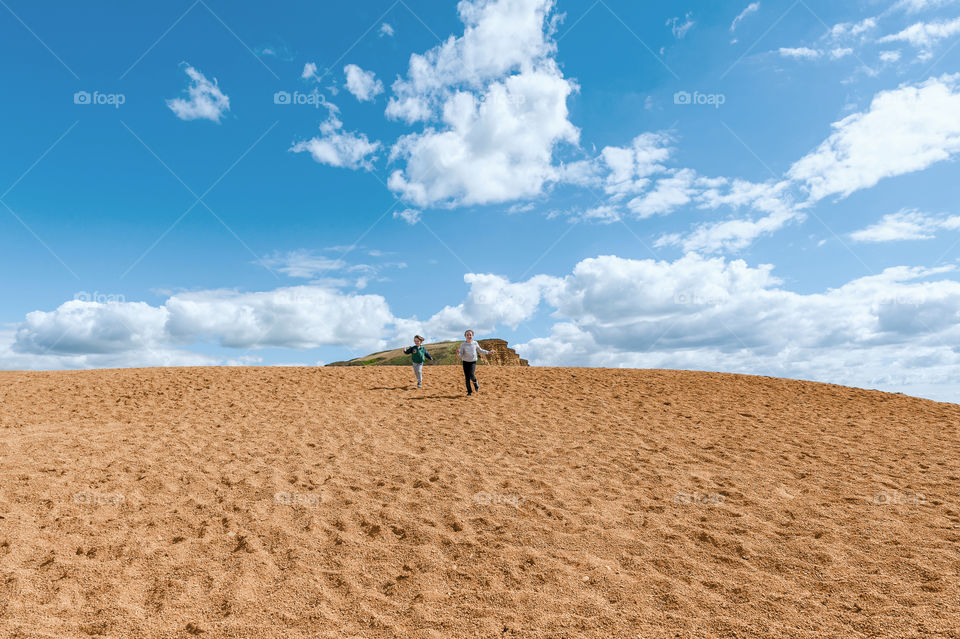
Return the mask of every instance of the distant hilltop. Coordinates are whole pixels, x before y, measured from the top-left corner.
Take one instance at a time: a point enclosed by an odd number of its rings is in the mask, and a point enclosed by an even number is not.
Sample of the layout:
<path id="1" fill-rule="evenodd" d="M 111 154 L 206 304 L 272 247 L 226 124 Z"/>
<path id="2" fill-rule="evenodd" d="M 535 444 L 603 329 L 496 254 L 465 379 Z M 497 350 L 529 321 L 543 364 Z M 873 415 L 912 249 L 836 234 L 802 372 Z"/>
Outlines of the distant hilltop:
<path id="1" fill-rule="evenodd" d="M 529 366 L 528 361 L 519 357 L 515 350 L 508 347 L 508 341 L 493 338 L 477 340 L 482 348 L 492 351 L 490 355 L 482 355 L 479 359 L 479 365 L 518 366 Z M 390 366 L 409 365 L 411 361 L 410 355 L 402 353 L 406 347 L 375 353 L 350 360 L 330 363 L 326 366 Z M 434 360 L 425 361 L 425 365 L 450 365 L 459 363 L 456 353 L 457 349 L 463 340 L 423 344 Z"/>

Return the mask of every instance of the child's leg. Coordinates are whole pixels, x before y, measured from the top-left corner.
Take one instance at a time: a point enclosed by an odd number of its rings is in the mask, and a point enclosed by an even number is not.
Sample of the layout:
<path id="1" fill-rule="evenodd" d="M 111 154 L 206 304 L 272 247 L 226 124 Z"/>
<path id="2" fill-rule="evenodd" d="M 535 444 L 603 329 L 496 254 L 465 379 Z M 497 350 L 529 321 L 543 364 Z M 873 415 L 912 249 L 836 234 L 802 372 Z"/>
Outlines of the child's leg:
<path id="1" fill-rule="evenodd" d="M 466 388 L 468 394 L 472 393 L 471 392 L 470 382 L 472 377 L 474 376 L 473 371 L 473 367 L 475 366 L 475 362 L 469 362 L 465 361 L 462 362 Z"/>
<path id="2" fill-rule="evenodd" d="M 422 369 L 423 363 L 413 363 L 412 365 L 417 380 L 417 384 L 419 387 L 422 383 Z"/>

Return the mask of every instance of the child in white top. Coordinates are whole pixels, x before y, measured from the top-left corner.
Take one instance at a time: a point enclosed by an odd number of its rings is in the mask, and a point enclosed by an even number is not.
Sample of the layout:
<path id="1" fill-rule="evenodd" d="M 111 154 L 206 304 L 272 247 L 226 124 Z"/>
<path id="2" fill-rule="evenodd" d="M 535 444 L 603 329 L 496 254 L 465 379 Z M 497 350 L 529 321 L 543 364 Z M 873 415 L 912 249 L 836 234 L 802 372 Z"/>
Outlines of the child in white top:
<path id="1" fill-rule="evenodd" d="M 467 393 L 468 397 L 472 394 L 471 385 L 471 381 L 473 384 L 473 390 L 479 391 L 479 387 L 475 373 L 478 354 L 488 354 L 492 351 L 482 349 L 478 343 L 473 341 L 474 333 L 472 330 L 468 330 L 464 333 L 466 341 L 461 344 L 457 351 L 457 356 L 462 361 Z"/>

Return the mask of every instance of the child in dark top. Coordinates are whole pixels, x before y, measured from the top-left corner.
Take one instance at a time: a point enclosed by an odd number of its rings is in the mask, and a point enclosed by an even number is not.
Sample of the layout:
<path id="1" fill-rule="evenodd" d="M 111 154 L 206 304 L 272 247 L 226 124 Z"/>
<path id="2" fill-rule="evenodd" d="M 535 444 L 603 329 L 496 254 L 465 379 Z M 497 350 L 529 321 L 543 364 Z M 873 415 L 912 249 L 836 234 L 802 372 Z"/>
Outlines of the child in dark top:
<path id="1" fill-rule="evenodd" d="M 412 365 L 417 381 L 417 388 L 422 388 L 422 369 L 425 358 L 432 361 L 432 357 L 422 345 L 424 338 L 419 335 L 414 335 L 414 345 L 404 350 L 404 354 L 412 354 L 411 359 Z"/>

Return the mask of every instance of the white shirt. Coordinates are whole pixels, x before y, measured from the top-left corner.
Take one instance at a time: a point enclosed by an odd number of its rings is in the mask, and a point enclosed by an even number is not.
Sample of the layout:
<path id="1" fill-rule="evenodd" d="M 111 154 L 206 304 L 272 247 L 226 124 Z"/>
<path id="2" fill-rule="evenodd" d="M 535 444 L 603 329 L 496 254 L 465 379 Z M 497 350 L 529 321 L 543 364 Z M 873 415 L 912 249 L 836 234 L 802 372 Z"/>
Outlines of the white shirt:
<path id="1" fill-rule="evenodd" d="M 463 342 L 459 348 L 459 354 L 463 361 L 469 362 L 473 362 L 477 361 L 477 353 L 488 354 L 491 352 L 480 347 L 477 341 L 471 342 Z"/>

